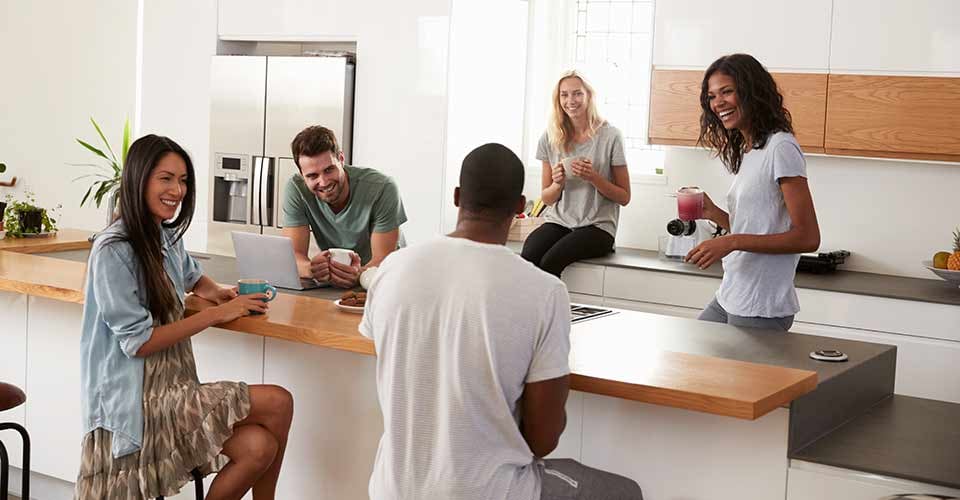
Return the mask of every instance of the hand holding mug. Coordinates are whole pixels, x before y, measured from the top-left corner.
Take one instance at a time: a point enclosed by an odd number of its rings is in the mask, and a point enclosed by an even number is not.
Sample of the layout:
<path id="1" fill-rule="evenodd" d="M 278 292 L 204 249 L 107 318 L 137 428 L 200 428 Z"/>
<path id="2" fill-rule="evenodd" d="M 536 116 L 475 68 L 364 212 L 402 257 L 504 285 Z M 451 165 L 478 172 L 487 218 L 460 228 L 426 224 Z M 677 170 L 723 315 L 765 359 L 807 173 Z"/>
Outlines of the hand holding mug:
<path id="1" fill-rule="evenodd" d="M 561 162 L 551 167 L 551 176 L 553 183 L 562 187 L 565 184 L 566 176 L 564 164 Z"/>
<path id="2" fill-rule="evenodd" d="M 585 181 L 592 183 L 595 181 L 598 176 L 596 171 L 592 168 L 592 160 L 585 157 L 578 157 L 571 162 L 571 169 L 574 175 L 581 178 Z"/>
<path id="3" fill-rule="evenodd" d="M 311 258 L 310 267 L 311 276 L 318 282 L 328 282 L 330 278 L 329 261 L 330 263 L 330 251 L 325 250 Z"/>
<path id="4" fill-rule="evenodd" d="M 361 260 L 358 254 L 352 251 L 341 249 L 332 249 L 329 267 L 330 273 L 330 283 L 339 288 L 352 288 L 358 284 L 361 271 Z"/>
<path id="5" fill-rule="evenodd" d="M 250 314 L 261 314 L 267 311 L 268 307 L 267 301 L 272 299 L 265 293 L 256 293 L 254 294 L 240 295 L 226 303 L 217 306 L 213 309 L 217 314 L 217 324 L 225 323 Z"/>
<path id="6" fill-rule="evenodd" d="M 215 297 L 215 301 L 218 305 L 226 303 L 235 298 L 239 295 L 238 287 L 234 286 L 235 287 L 218 287 Z"/>

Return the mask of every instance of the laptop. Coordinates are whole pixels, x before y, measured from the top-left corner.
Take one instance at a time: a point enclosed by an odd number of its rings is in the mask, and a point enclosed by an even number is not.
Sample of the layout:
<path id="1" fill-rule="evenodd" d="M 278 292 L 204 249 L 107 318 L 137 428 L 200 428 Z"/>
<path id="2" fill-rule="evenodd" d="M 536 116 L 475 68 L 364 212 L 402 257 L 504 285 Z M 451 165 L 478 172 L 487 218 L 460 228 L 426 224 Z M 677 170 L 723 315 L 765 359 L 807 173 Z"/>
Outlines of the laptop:
<path id="1" fill-rule="evenodd" d="M 329 286 L 329 283 L 321 283 L 311 278 L 303 278 L 299 276 L 291 240 L 287 237 L 264 235 L 233 231 L 231 233 L 241 278 L 268 280 L 275 287 L 297 290 L 304 290 Z"/>

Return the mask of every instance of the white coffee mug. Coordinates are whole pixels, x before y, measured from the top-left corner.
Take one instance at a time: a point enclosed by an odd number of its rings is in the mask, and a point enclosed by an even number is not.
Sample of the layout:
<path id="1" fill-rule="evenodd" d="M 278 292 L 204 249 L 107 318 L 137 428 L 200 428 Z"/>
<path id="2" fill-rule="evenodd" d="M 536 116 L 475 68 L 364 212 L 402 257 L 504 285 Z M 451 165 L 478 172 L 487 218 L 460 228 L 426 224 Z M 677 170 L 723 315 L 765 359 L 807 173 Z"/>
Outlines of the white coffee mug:
<path id="1" fill-rule="evenodd" d="M 572 169 L 572 163 L 577 157 L 572 156 L 561 159 L 561 162 L 563 166 L 565 177 L 568 179 L 574 176 Z"/>
<path id="2" fill-rule="evenodd" d="M 343 265 L 349 266 L 351 264 L 352 256 L 353 251 L 348 249 L 340 248 L 333 248 L 328 250 L 330 253 L 330 257 L 331 261 L 339 263 Z"/>

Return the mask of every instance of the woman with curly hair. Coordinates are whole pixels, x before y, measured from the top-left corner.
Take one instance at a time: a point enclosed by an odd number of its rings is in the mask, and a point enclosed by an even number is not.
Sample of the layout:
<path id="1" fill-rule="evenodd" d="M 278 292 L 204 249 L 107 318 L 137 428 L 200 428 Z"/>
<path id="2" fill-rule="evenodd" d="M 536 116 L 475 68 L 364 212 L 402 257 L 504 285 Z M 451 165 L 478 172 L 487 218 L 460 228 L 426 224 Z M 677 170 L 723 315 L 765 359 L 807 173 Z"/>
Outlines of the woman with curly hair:
<path id="1" fill-rule="evenodd" d="M 254 500 L 273 500 L 292 418 L 293 404 L 291 393 L 278 386 L 226 381 L 199 383 L 190 338 L 212 326 L 267 309 L 266 294 L 238 295 L 236 289 L 222 287 L 203 273 L 195 259 L 186 252 L 181 238 L 189 226 L 194 212 L 196 179 L 190 158 L 178 144 L 166 137 L 147 135 L 131 144 L 122 173 L 119 219 L 97 236 L 88 261 L 81 343 L 82 414 L 84 429 L 75 498 L 79 500 L 136 500 L 175 495 L 197 469 L 201 475 L 217 472 L 206 499 L 239 499 L 252 487 Z M 184 296 L 187 291 L 217 304 L 185 318 Z"/>
<path id="2" fill-rule="evenodd" d="M 699 143 L 712 149 L 735 178 L 727 195 L 727 212 L 720 208 L 705 194 L 703 215 L 730 233 L 704 242 L 687 253 L 686 260 L 704 269 L 722 258 L 724 272 L 722 283 L 713 300 L 706 307 L 698 319 L 749 327 L 789 330 L 800 305 L 793 284 L 800 253 L 814 251 L 819 247 L 820 235 L 812 197 L 808 185 L 804 156 L 794 135 L 790 114 L 783 106 L 783 99 L 772 76 L 755 58 L 746 54 L 734 54 L 719 58 L 706 70 L 702 82 L 700 100 L 702 110 Z"/>
<path id="3" fill-rule="evenodd" d="M 542 161 L 542 200 L 548 207 L 545 212 L 545 223 L 527 237 L 521 256 L 540 268 L 558 277 L 569 264 L 581 259 L 602 256 L 613 251 L 620 207 L 630 202 L 630 185 L 621 132 L 599 116 L 595 102 L 595 92 L 583 76 L 574 70 L 562 75 L 553 89 L 551 118 L 547 129 L 541 137 L 538 145 L 537 158 Z"/>

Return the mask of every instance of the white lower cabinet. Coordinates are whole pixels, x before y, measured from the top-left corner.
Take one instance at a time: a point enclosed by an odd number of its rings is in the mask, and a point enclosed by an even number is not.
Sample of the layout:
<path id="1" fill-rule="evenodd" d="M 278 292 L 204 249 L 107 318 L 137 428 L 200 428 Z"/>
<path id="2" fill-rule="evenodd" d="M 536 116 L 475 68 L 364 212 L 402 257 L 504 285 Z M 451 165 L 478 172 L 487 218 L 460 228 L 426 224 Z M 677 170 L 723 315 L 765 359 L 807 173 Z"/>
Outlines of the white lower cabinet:
<path id="1" fill-rule="evenodd" d="M 0 292 L 0 325 L 2 325 L 0 345 L 0 382 L 12 384 L 27 392 L 26 380 L 27 316 L 27 296 L 18 293 Z M 0 431 L 0 439 L 5 447 L 12 467 L 22 467 L 22 442 L 19 434 L 12 430 Z M 25 421 L 26 405 L 20 406 L 0 413 L 0 422 L 13 422 L 24 426 Z"/>
<path id="2" fill-rule="evenodd" d="M 855 500 L 884 500 L 891 496 L 909 494 L 941 495 L 945 497 L 960 497 L 960 490 L 871 474 L 795 460 L 791 460 L 787 480 L 787 500 L 817 500 L 832 499 Z"/>
<path id="3" fill-rule="evenodd" d="M 598 306 L 602 306 L 604 302 L 604 298 L 601 296 L 584 294 L 574 293 L 569 293 L 569 299 L 572 304 L 576 304 Z"/>
<path id="4" fill-rule="evenodd" d="M 644 403 L 594 394 L 583 394 L 581 462 L 586 465 L 632 478 L 641 486 L 644 498 L 670 500 L 767 500 L 783 498 L 787 467 L 787 440 L 789 413 L 787 409 L 779 408 L 756 420 L 752 421 Z"/>
<path id="5" fill-rule="evenodd" d="M 688 318 L 697 318 L 701 311 L 700 309 L 645 302 L 606 298 L 602 300 L 604 306 L 627 310 L 651 313 L 672 316 Z"/>
<path id="6" fill-rule="evenodd" d="M 604 266 L 575 263 L 568 266 L 562 273 L 562 280 L 566 285 L 569 292 L 573 293 L 599 296 L 603 294 L 604 284 Z"/>
<path id="7" fill-rule="evenodd" d="M 81 421 L 80 366 L 80 349 L 82 305 L 31 296 L 28 300 L 28 311 L 27 318 L 29 329 L 26 370 L 27 386 L 26 423 L 32 442 L 31 469 L 36 472 L 71 482 L 76 480 L 80 462 L 80 448 L 83 435 L 83 426 Z"/>
<path id="8" fill-rule="evenodd" d="M 375 357 L 300 343 L 267 338 L 264 365 L 264 383 L 282 385 L 294 395 L 294 417 L 282 472 L 276 498 L 358 500 L 368 498 L 367 488 L 383 427 L 376 389 Z"/>
<path id="9" fill-rule="evenodd" d="M 714 296 L 721 280 L 715 278 L 687 275 L 669 272 L 663 272 L 611 267 L 607 267 L 604 276 L 604 286 L 602 295 L 606 298 L 622 299 L 700 309 L 707 305 Z"/>

